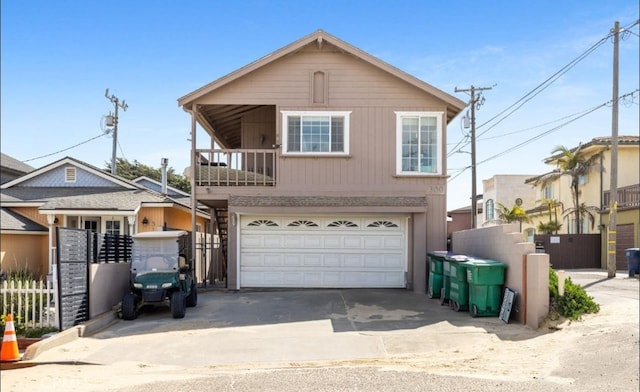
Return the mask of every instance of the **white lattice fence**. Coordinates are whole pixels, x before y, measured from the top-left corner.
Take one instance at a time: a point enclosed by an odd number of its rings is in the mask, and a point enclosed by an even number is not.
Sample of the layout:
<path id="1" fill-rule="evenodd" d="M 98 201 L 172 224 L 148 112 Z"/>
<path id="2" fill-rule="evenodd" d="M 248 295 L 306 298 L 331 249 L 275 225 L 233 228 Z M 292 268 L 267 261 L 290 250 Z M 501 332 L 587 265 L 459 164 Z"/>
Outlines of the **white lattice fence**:
<path id="1" fill-rule="evenodd" d="M 57 327 L 57 321 L 55 315 L 55 308 L 54 301 L 55 291 L 51 282 L 35 281 L 12 281 L 3 281 L 0 287 L 0 294 L 2 301 L 2 315 L 12 314 L 14 322 L 23 323 L 29 327 Z"/>

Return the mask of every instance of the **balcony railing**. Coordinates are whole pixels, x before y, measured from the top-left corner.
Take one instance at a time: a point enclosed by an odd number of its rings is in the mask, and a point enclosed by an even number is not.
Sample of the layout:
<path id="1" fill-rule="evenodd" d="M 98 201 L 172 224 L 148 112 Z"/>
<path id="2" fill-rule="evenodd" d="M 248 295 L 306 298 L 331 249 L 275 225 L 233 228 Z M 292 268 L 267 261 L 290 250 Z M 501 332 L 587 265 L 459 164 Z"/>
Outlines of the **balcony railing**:
<path id="1" fill-rule="evenodd" d="M 276 149 L 220 149 L 218 150 L 196 150 L 196 159 L 195 178 L 196 186 L 276 186 Z"/>
<path id="2" fill-rule="evenodd" d="M 636 184 L 634 185 L 628 186 L 617 189 L 618 201 L 618 209 L 622 210 L 634 208 L 640 208 L 640 184 Z M 610 203 L 610 191 L 605 191 L 603 199 L 603 211 L 609 211 Z"/>

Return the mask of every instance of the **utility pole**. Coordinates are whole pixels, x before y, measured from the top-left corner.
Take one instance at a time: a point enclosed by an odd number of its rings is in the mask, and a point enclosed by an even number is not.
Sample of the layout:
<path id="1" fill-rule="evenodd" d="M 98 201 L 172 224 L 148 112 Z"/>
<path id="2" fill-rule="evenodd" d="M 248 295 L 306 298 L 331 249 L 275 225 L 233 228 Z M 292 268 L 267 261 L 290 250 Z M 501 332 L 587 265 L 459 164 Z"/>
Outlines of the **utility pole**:
<path id="1" fill-rule="evenodd" d="M 616 259 L 617 237 L 617 217 L 618 199 L 617 188 L 618 166 L 618 109 L 619 65 L 619 37 L 620 29 L 619 22 L 616 21 L 612 30 L 613 36 L 613 82 L 612 125 L 611 150 L 610 185 L 609 196 L 609 221 L 607 247 L 608 251 L 607 258 L 607 264 L 608 278 L 614 278 L 616 275 Z"/>
<path id="2" fill-rule="evenodd" d="M 476 98 L 476 92 L 481 92 L 485 90 L 491 90 L 491 87 L 485 87 L 477 88 L 472 85 L 469 89 L 461 89 L 455 88 L 455 92 L 469 92 L 471 98 L 469 104 L 471 108 L 471 131 L 470 135 L 471 141 L 471 159 L 472 179 L 471 192 L 472 190 L 471 203 L 472 207 L 471 220 L 471 228 L 477 228 L 477 200 L 476 177 L 476 147 L 475 124 L 475 110 L 479 108 L 484 102 L 484 98 L 479 93 Z"/>
<path id="3" fill-rule="evenodd" d="M 113 126 L 113 138 L 112 155 L 111 174 L 116 174 L 116 159 L 117 141 L 118 119 L 118 109 L 120 106 L 125 112 L 128 106 L 124 100 L 120 102 L 118 98 L 114 95 L 109 96 L 109 89 L 107 88 L 105 93 L 105 97 L 111 101 L 114 105 L 115 114 L 112 117 L 110 113 L 108 117 L 109 120 L 107 124 L 109 126 Z"/>

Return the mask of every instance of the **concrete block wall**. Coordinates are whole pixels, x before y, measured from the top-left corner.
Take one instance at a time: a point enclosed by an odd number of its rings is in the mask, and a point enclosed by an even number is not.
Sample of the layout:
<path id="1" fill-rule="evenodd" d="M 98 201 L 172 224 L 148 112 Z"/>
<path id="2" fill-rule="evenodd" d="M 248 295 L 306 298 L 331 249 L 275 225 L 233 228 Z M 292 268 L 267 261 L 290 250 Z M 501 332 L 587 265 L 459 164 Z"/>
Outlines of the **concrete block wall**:
<path id="1" fill-rule="evenodd" d="M 519 223 L 492 226 L 455 232 L 452 237 L 452 252 L 459 254 L 472 255 L 479 258 L 494 260 L 507 264 L 505 286 L 517 291 L 517 295 L 511 311 L 511 318 L 533 328 L 537 328 L 548 312 L 549 304 L 548 277 L 549 259 L 547 254 L 535 254 L 535 243 L 524 242 L 524 236 L 519 230 Z"/>

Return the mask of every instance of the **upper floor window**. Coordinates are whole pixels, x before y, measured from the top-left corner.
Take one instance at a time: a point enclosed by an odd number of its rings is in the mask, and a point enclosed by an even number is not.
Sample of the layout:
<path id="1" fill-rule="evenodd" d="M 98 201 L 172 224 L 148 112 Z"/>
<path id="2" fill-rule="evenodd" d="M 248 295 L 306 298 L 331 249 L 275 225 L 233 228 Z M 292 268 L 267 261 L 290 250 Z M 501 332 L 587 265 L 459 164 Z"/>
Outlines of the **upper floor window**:
<path id="1" fill-rule="evenodd" d="M 350 112 L 306 112 L 282 111 L 283 119 L 283 145 L 285 154 L 316 155 L 345 155 L 349 153 L 349 124 Z"/>
<path id="2" fill-rule="evenodd" d="M 494 203 L 493 199 L 488 199 L 485 203 L 485 221 L 489 221 L 494 219 Z"/>
<path id="3" fill-rule="evenodd" d="M 397 165 L 397 174 L 442 174 L 442 120 L 443 112 L 396 112 L 396 121 L 397 154 L 398 158 Z"/>
<path id="4" fill-rule="evenodd" d="M 578 176 L 578 184 L 580 185 L 584 185 L 588 183 L 588 174 L 582 174 Z"/>
<path id="5" fill-rule="evenodd" d="M 548 184 L 544 186 L 541 191 L 541 195 L 543 199 L 553 199 L 554 197 L 553 192 L 553 188 L 551 184 Z"/>

